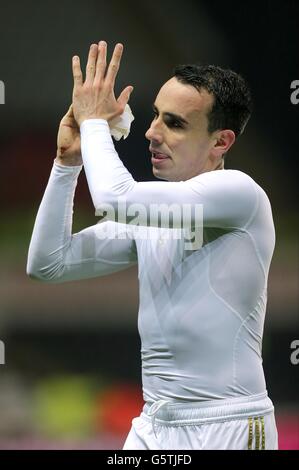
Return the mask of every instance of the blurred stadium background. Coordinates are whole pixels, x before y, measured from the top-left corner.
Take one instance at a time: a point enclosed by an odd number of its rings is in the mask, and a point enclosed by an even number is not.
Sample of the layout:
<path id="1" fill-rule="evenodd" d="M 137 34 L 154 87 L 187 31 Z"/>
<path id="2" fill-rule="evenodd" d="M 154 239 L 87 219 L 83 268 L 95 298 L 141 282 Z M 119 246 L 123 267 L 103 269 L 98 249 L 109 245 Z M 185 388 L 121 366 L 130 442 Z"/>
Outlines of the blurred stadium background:
<path id="1" fill-rule="evenodd" d="M 117 86 L 119 90 L 125 85 L 133 84 L 135 88 L 130 102 L 136 118 L 129 139 L 116 144 L 117 150 L 137 180 L 152 180 L 148 148 L 144 135 L 151 118 L 151 105 L 161 84 L 171 76 L 175 64 L 192 62 L 213 63 L 232 68 L 244 75 L 251 84 L 255 103 L 254 113 L 245 133 L 228 157 L 227 166 L 247 172 L 265 189 L 271 199 L 277 234 L 277 243 L 269 280 L 269 296 L 263 350 L 267 388 L 275 405 L 281 449 L 299 449 L 298 366 L 290 362 L 292 340 L 298 339 L 298 216 L 294 162 L 298 155 L 298 106 L 290 102 L 290 83 L 299 77 L 297 52 L 298 34 L 295 24 L 295 1 L 261 1 L 255 8 L 251 2 L 204 0 L 165 0 L 161 2 L 144 0 L 104 0 L 19 1 L 1 2 L 0 57 L 0 78 L 5 84 L 5 105 L 0 106 L 1 223 L 0 240 L 0 338 L 5 344 L 6 365 L 0 365 L 0 449 L 106 449 L 121 448 L 132 418 L 140 413 L 142 402 L 140 372 L 140 345 L 137 330 L 138 291 L 136 270 L 132 269 L 109 277 L 58 285 L 45 285 L 30 280 L 25 273 L 27 252 L 36 213 L 48 179 L 56 149 L 56 135 L 59 121 L 69 106 L 72 91 L 71 56 L 78 53 L 84 61 L 90 42 L 107 39 L 110 54 L 115 43 L 121 40 L 126 46 Z M 83 171 L 75 195 L 74 232 L 96 222 Z"/>

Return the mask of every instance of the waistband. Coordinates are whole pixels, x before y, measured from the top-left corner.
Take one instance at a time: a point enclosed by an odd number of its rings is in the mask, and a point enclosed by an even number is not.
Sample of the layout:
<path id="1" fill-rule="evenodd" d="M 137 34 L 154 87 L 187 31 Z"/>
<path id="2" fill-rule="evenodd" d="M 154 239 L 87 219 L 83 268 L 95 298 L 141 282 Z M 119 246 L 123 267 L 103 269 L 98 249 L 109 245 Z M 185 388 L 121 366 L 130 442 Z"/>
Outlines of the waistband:
<path id="1" fill-rule="evenodd" d="M 154 427 L 155 421 L 164 425 L 179 426 L 191 424 L 200 424 L 259 416 L 271 413 L 274 409 L 273 404 L 266 392 L 259 394 L 235 398 L 196 402 L 189 403 L 172 400 L 161 400 L 151 403 L 146 403 L 143 408 L 142 417 L 151 421 Z"/>

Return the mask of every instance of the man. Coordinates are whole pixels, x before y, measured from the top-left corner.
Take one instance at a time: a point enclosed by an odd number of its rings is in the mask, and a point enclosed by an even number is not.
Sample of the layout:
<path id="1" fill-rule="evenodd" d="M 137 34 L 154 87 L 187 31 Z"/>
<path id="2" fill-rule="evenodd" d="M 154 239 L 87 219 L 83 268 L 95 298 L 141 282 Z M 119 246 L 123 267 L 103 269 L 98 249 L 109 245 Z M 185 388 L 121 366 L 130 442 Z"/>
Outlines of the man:
<path id="1" fill-rule="evenodd" d="M 134 419 L 123 449 L 277 449 L 277 434 L 272 403 L 267 394 L 262 364 L 261 349 L 267 293 L 267 278 L 275 241 L 275 236 L 270 204 L 263 190 L 247 175 L 238 170 L 224 170 L 224 157 L 246 125 L 251 111 L 251 97 L 245 81 L 236 73 L 213 66 L 181 66 L 176 69 L 175 75 L 161 87 L 154 104 L 154 119 L 145 136 L 149 139 L 154 176 L 165 181 L 136 182 L 117 156 L 109 130 L 108 122 L 122 115 L 132 90 L 131 86 L 126 87 L 116 101 L 114 87 L 123 49 L 121 44 L 116 45 L 108 70 L 106 64 L 106 43 L 102 41 L 90 48 L 84 82 L 78 57 L 73 58 L 74 89 L 72 106 L 61 122 L 58 137 L 58 150 L 47 188 L 37 215 L 29 251 L 27 272 L 31 277 L 47 282 L 61 282 L 104 275 L 139 263 L 140 304 L 138 325 L 142 344 L 142 372 L 145 407 L 139 418 Z M 96 214 L 106 216 L 101 223 L 71 235 L 73 199 L 78 176 L 82 166 L 82 158 Z M 203 228 L 202 243 L 185 243 L 190 230 L 194 236 Z M 151 217 L 151 208 L 162 205 L 161 217 Z M 165 211 L 174 206 L 171 217 L 165 217 Z"/>

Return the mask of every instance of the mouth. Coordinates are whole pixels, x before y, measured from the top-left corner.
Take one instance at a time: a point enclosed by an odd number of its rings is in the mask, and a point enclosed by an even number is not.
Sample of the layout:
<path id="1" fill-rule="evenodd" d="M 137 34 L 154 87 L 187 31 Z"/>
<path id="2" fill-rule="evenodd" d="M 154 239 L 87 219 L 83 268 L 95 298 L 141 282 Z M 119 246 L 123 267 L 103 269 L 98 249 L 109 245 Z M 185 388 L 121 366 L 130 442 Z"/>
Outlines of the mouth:
<path id="1" fill-rule="evenodd" d="M 161 164 L 170 159 L 171 158 L 167 155 L 156 151 L 153 151 L 153 149 L 150 149 L 152 155 L 151 160 L 152 164 Z"/>

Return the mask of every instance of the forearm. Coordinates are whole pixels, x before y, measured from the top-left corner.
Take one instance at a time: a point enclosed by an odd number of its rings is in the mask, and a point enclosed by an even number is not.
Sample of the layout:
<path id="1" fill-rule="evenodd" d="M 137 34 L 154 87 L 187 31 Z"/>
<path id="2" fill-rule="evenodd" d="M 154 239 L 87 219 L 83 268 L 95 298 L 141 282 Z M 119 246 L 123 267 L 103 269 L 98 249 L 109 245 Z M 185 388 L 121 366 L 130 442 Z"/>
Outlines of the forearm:
<path id="1" fill-rule="evenodd" d="M 63 269 L 63 260 L 67 249 L 71 241 L 73 206 L 74 193 L 77 183 L 77 179 L 82 166 L 61 166 L 55 163 L 53 166 L 47 186 L 37 214 L 29 248 L 27 266 L 27 274 L 34 278 L 49 280 L 60 276 Z"/>
<path id="2" fill-rule="evenodd" d="M 125 195 L 133 189 L 136 184 L 132 176 L 120 160 L 114 146 L 107 121 L 100 119 L 85 120 L 80 126 L 81 136 L 81 145 L 83 164 L 91 196 L 96 210 L 105 204 L 111 203 L 111 197 L 113 200 L 122 195 Z"/>

